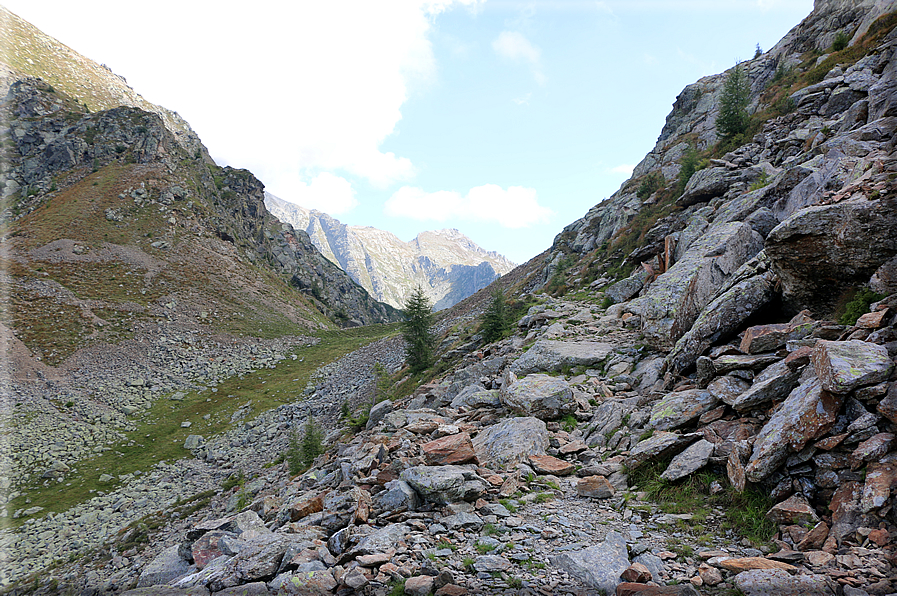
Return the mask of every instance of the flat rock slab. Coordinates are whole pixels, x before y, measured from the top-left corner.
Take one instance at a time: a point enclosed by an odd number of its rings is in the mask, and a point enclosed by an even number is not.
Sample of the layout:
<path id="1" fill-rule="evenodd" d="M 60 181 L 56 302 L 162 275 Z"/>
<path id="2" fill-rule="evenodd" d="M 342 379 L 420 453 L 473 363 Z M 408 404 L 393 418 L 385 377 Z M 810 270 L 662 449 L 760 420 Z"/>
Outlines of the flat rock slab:
<path id="1" fill-rule="evenodd" d="M 578 481 L 576 487 L 576 491 L 578 495 L 593 498 L 603 499 L 612 497 L 615 493 L 615 489 L 604 476 L 599 475 L 585 477 Z"/>
<path id="2" fill-rule="evenodd" d="M 552 564 L 563 569 L 590 587 L 608 594 L 614 594 L 617 586 L 622 583 L 621 575 L 630 565 L 628 557 L 627 542 L 619 532 L 610 531 L 601 544 L 578 551 L 566 552 L 549 557 Z"/>
<path id="3" fill-rule="evenodd" d="M 772 364 L 755 377 L 754 381 L 750 388 L 737 397 L 730 405 L 740 412 L 745 412 L 759 405 L 785 398 L 799 382 L 800 370 L 791 368 L 785 360 Z"/>
<path id="4" fill-rule="evenodd" d="M 738 370 L 759 370 L 764 368 L 781 359 L 781 357 L 774 354 L 759 354 L 757 355 L 724 355 L 720 356 L 713 361 L 714 369 L 715 373 L 719 375 Z"/>
<path id="5" fill-rule="evenodd" d="M 897 461 L 892 462 L 878 462 L 870 463 L 867 470 L 860 506 L 862 512 L 867 513 L 884 506 L 892 492 L 897 493 Z"/>
<path id="6" fill-rule="evenodd" d="M 812 357 L 812 363 L 824 389 L 834 393 L 845 394 L 865 385 L 870 385 L 887 380 L 894 365 L 885 346 L 857 340 L 843 341 L 831 341 L 819 340 L 815 346 Z"/>
<path id="7" fill-rule="evenodd" d="M 165 549 L 143 569 L 139 576 L 137 586 L 140 588 L 164 584 L 193 572 L 196 568 L 180 557 L 178 553 L 179 545 L 174 545 Z"/>
<path id="8" fill-rule="evenodd" d="M 764 570 L 775 569 L 790 573 L 797 573 L 798 568 L 786 563 L 762 557 L 745 557 L 741 558 L 724 558 L 719 561 L 718 565 L 723 568 L 734 573 L 741 573 L 746 571 L 759 569 Z"/>
<path id="9" fill-rule="evenodd" d="M 489 573 L 506 571 L 511 568 L 511 563 L 504 557 L 496 555 L 480 555 L 475 559 L 474 568 L 479 572 L 485 572 Z"/>
<path id="10" fill-rule="evenodd" d="M 573 396 L 572 388 L 564 379 L 543 374 L 530 374 L 512 383 L 507 388 L 502 390 L 501 397 L 504 404 L 515 413 L 547 420 L 557 419 L 574 411 L 576 406 Z"/>
<path id="11" fill-rule="evenodd" d="M 428 465 L 444 465 L 459 464 L 478 461 L 470 437 L 469 433 L 452 434 L 423 444 L 421 447 Z"/>
<path id="12" fill-rule="evenodd" d="M 745 470 L 746 478 L 752 482 L 758 482 L 769 476 L 787 456 L 790 451 L 799 451 L 810 441 L 820 436 L 829 430 L 834 423 L 844 399 L 844 395 L 834 394 L 824 390 L 819 379 L 814 378 L 795 388 L 758 434 L 750 460 Z"/>
<path id="13" fill-rule="evenodd" d="M 778 524 L 807 526 L 809 524 L 814 525 L 819 523 L 819 519 L 815 511 L 802 495 L 796 494 L 772 507 L 766 516 L 772 522 Z"/>
<path id="14" fill-rule="evenodd" d="M 661 476 L 662 479 L 672 482 L 689 475 L 704 467 L 708 462 L 714 451 L 714 444 L 704 439 L 701 439 L 687 448 L 681 453 L 675 456 Z"/>
<path id="15" fill-rule="evenodd" d="M 547 428 L 544 422 L 534 417 L 519 417 L 504 420 L 481 431 L 473 440 L 473 446 L 480 463 L 484 466 L 495 469 L 510 467 L 525 461 L 532 455 L 544 455 L 549 445 L 549 438 Z"/>
<path id="16" fill-rule="evenodd" d="M 719 403 L 718 399 L 708 391 L 700 389 L 691 389 L 669 394 L 656 403 L 652 408 L 649 420 L 649 424 L 658 430 L 670 430 L 684 425 L 698 418 L 703 414 L 709 411 Z"/>
<path id="17" fill-rule="evenodd" d="M 777 569 L 769 569 L 765 570 L 753 570 L 738 574 L 735 578 L 735 586 L 746 596 L 805 596 L 811 594 L 815 596 L 835 596 L 836 592 L 832 587 L 828 579 L 822 575 L 803 575 L 791 576 L 788 572 Z"/>
<path id="18" fill-rule="evenodd" d="M 666 431 L 658 431 L 651 436 L 637 443 L 631 451 L 625 463 L 629 469 L 634 469 L 655 458 L 661 458 L 681 449 L 701 436 L 695 433 L 683 435 Z"/>
<path id="19" fill-rule="evenodd" d="M 577 366 L 589 367 L 604 361 L 614 348 L 612 344 L 597 342 L 580 342 L 545 340 L 539 340 L 510 367 L 513 374 L 522 375 L 543 371 L 559 371 L 563 368 Z"/>
<path id="20" fill-rule="evenodd" d="M 575 466 L 569 462 L 554 457 L 549 455 L 537 455 L 528 457 L 529 463 L 538 474 L 549 474 L 559 476 L 566 476 L 575 473 Z"/>

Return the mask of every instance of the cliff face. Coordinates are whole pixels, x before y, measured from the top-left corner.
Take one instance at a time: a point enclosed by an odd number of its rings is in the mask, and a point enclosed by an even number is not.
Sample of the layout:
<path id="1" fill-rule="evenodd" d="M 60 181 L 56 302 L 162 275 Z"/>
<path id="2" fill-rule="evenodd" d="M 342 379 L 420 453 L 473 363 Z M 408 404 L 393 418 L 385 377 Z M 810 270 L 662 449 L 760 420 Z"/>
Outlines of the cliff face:
<path id="1" fill-rule="evenodd" d="M 745 135 L 722 143 L 716 127 L 723 84 L 730 72 L 706 77 L 686 87 L 677 98 L 655 146 L 619 191 L 570 225 L 556 238 L 544 281 L 572 276 L 563 268 L 579 260 L 578 270 L 589 272 L 587 281 L 605 270 L 618 280 L 635 270 L 633 276 L 610 292 L 634 316 L 647 339 L 656 347 L 669 350 L 688 332 L 711 302 L 750 270 L 757 285 L 771 277 L 780 290 L 746 310 L 745 317 L 771 300 L 783 301 L 782 317 L 808 307 L 818 316 L 829 316 L 847 293 L 866 283 L 875 271 L 897 253 L 897 232 L 894 200 L 897 67 L 893 16 L 881 16 L 895 8 L 895 2 L 875 1 L 852 2 L 818 1 L 813 12 L 770 51 L 740 65 L 749 79 L 751 124 Z M 838 36 L 851 41 L 843 50 L 831 47 Z M 692 176 L 680 176 L 684 164 L 695 171 Z M 695 362 L 686 358 L 676 366 Z"/>
<path id="2" fill-rule="evenodd" d="M 315 246 L 332 262 L 337 264 L 377 299 L 400 308 L 410 293 L 419 285 L 433 302 L 437 310 L 447 308 L 486 286 L 497 278 L 513 269 L 515 265 L 496 252 L 486 251 L 455 229 L 423 232 L 406 244 L 391 233 L 368 226 L 348 226 L 325 213 L 315 210 L 309 210 L 267 194 L 265 202 L 271 212 L 283 221 L 307 232 Z"/>

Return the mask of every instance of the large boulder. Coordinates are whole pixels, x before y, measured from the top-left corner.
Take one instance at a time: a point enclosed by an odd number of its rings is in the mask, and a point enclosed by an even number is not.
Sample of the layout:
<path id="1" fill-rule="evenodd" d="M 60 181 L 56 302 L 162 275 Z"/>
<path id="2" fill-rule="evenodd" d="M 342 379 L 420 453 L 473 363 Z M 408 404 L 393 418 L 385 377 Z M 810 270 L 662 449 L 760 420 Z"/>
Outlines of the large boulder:
<path id="1" fill-rule="evenodd" d="M 406 469 L 401 474 L 401 480 L 407 483 L 425 499 L 431 502 L 439 504 L 446 504 L 458 501 L 472 501 L 481 495 L 487 488 L 486 482 L 472 471 L 458 466 L 446 465 L 444 466 L 418 466 Z"/>
<path id="2" fill-rule="evenodd" d="M 527 460 L 530 455 L 543 455 L 549 444 L 549 438 L 547 428 L 543 421 L 533 417 L 519 417 L 506 419 L 483 430 L 473 440 L 473 444 L 477 457 L 482 465 L 494 468 L 503 468 L 510 467 Z"/>
<path id="3" fill-rule="evenodd" d="M 655 403 L 652 408 L 649 420 L 649 424 L 657 430 L 670 430 L 687 424 L 709 411 L 719 403 L 717 397 L 707 390 L 697 389 L 691 389 L 672 393 Z"/>
<path id="4" fill-rule="evenodd" d="M 862 386 L 874 384 L 887 380 L 893 367 L 893 363 L 887 350 L 884 346 L 856 340 L 846 341 L 831 341 L 819 340 L 813 350 L 812 363 L 824 389 L 835 393 L 846 394 Z"/>
<path id="5" fill-rule="evenodd" d="M 647 281 L 650 277 L 650 273 L 642 267 L 638 267 L 629 277 L 613 284 L 604 290 L 604 295 L 614 303 L 625 302 L 638 294 L 642 289 Z"/>
<path id="6" fill-rule="evenodd" d="M 679 451 L 684 447 L 699 438 L 699 434 L 689 434 L 685 435 L 664 431 L 658 431 L 635 445 L 631 450 L 625 462 L 626 467 L 633 470 L 650 461 L 663 459 L 672 453 Z"/>
<path id="7" fill-rule="evenodd" d="M 602 543 L 582 550 L 563 552 L 550 557 L 550 561 L 553 565 L 562 569 L 572 576 L 577 578 L 589 587 L 606 594 L 614 594 L 617 586 L 622 582 L 621 575 L 629 566 L 627 543 L 624 537 L 616 531 L 610 531 Z"/>
<path id="8" fill-rule="evenodd" d="M 137 587 L 139 588 L 165 584 L 191 573 L 196 569 L 178 554 L 179 545 L 174 545 L 165 549 L 150 562 L 141 572 L 138 578 Z"/>
<path id="9" fill-rule="evenodd" d="M 766 251 L 772 263 L 772 268 L 782 281 L 783 295 L 787 302 L 823 312 L 830 310 L 845 289 L 865 284 L 881 265 L 897 254 L 897 198 L 889 196 L 876 200 L 852 199 L 828 205 L 809 206 L 796 212 L 772 230 L 767 238 Z"/>
<path id="10" fill-rule="evenodd" d="M 756 376 L 752 385 L 749 389 L 738 396 L 731 405 L 739 412 L 744 412 L 771 401 L 777 401 L 786 397 L 797 384 L 800 376 L 800 370 L 793 370 L 784 359 L 769 366 Z"/>
<path id="11" fill-rule="evenodd" d="M 531 374 L 516 381 L 502 391 L 501 397 L 505 405 L 515 413 L 527 416 L 532 416 L 545 420 L 557 419 L 573 411 L 575 406 L 572 389 L 564 379 L 543 374 Z"/>
<path id="12" fill-rule="evenodd" d="M 559 371 L 566 367 L 580 366 L 587 367 L 593 366 L 604 361 L 614 348 L 611 344 L 595 342 L 558 341 L 552 340 L 539 340 L 516 361 L 509 367 L 515 375 L 524 375 L 535 372 L 548 371 Z"/>
<path id="13" fill-rule="evenodd" d="M 754 569 L 737 574 L 734 581 L 737 588 L 746 596 L 795 596 L 805 594 L 811 594 L 821 596 L 834 596 L 839 593 L 829 579 L 824 575 L 811 574 L 807 575 L 792 575 L 787 571 L 780 569 Z"/>
<path id="14" fill-rule="evenodd" d="M 763 247 L 763 239 L 745 222 L 729 222 L 712 228 L 692 244 L 681 260 L 660 276 L 637 298 L 629 302 L 625 309 L 642 317 L 642 328 L 647 340 L 660 349 L 671 350 L 677 340 L 689 330 L 701 312 L 714 298 L 727 281 L 742 265 L 760 252 Z"/>
<path id="15" fill-rule="evenodd" d="M 695 472 L 705 466 L 709 461 L 714 451 L 714 444 L 704 439 L 701 439 L 687 448 L 681 453 L 675 456 L 661 476 L 662 479 L 671 482 L 678 480 Z"/>
<path id="16" fill-rule="evenodd" d="M 810 441 L 827 432 L 833 425 L 844 399 L 844 395 L 834 394 L 824 390 L 821 381 L 814 376 L 803 382 L 794 389 L 761 430 L 755 442 L 752 455 L 745 471 L 746 478 L 752 482 L 758 482 L 769 476 L 785 459 L 791 451 L 799 451 Z"/>

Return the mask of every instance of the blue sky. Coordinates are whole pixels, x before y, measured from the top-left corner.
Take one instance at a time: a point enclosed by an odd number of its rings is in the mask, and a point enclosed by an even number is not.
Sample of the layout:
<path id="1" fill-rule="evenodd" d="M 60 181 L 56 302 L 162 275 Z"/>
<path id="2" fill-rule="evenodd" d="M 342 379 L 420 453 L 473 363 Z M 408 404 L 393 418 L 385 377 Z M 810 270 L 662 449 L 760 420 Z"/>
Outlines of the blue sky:
<path id="1" fill-rule="evenodd" d="M 331 213 L 345 223 L 387 229 L 407 241 L 423 229 L 458 228 L 483 247 L 522 262 L 549 247 L 556 233 L 615 191 L 654 143 L 676 96 L 685 85 L 753 56 L 756 43 L 767 50 L 812 10 L 812 0 L 628 0 L 535 2 L 453 0 L 368 2 L 180 2 L 160 0 L 148 5 L 106 0 L 1 0 L 6 7 L 83 54 L 110 67 L 149 100 L 180 112 L 192 125 L 219 163 L 251 169 L 276 196 Z"/>

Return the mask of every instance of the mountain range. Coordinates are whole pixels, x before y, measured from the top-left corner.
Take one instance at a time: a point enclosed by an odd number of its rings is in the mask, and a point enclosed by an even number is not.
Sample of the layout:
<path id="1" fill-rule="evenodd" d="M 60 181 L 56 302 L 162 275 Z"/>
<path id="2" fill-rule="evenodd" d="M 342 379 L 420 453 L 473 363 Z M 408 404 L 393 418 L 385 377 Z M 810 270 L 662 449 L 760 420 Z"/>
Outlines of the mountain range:
<path id="1" fill-rule="evenodd" d="M 408 296 L 419 285 L 438 311 L 447 308 L 488 285 L 500 276 L 512 270 L 516 265 L 494 251 L 486 251 L 456 229 L 448 229 L 422 232 L 409 242 L 403 242 L 392 233 L 368 226 L 349 226 L 321 211 L 307 209 L 266 193 L 265 203 L 270 213 L 297 229 L 304 230 L 324 256 L 339 266 L 378 300 L 401 309 Z"/>

